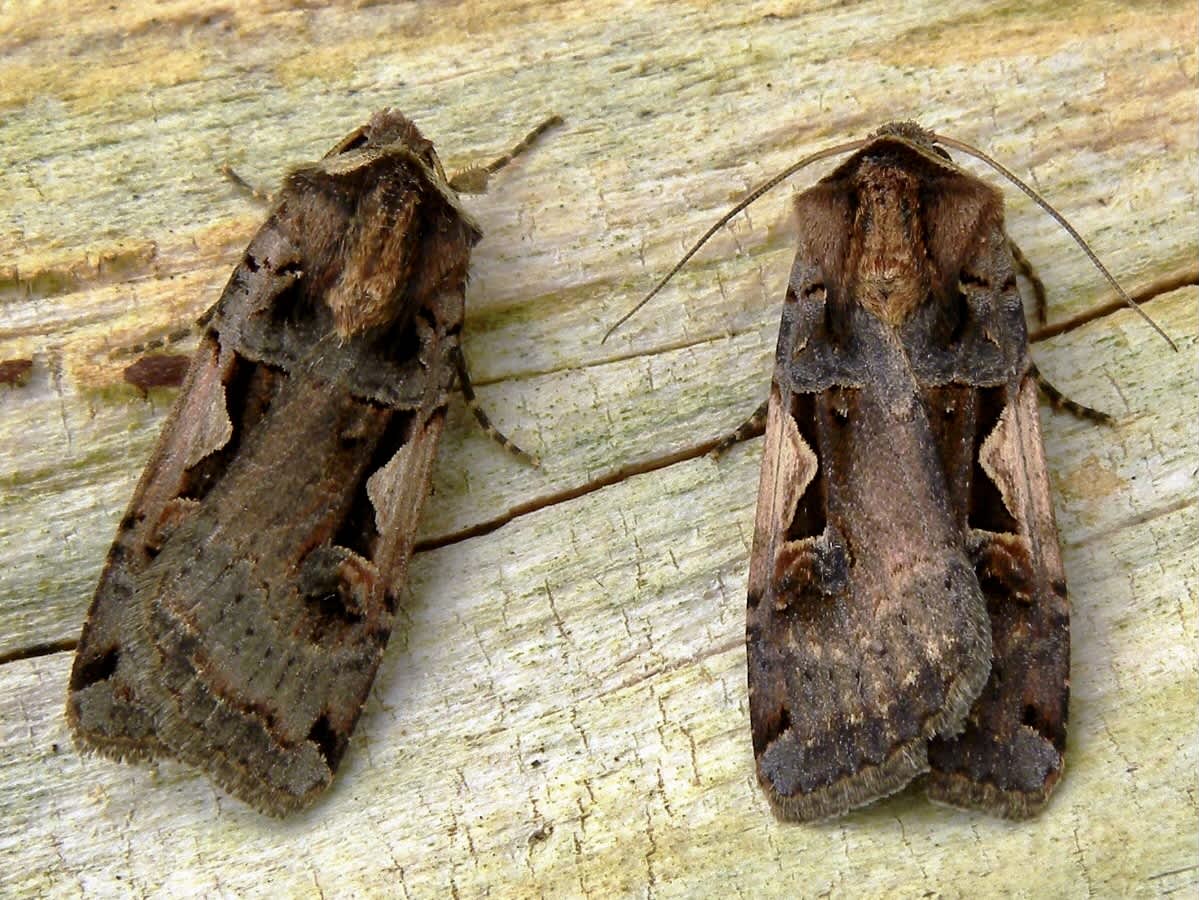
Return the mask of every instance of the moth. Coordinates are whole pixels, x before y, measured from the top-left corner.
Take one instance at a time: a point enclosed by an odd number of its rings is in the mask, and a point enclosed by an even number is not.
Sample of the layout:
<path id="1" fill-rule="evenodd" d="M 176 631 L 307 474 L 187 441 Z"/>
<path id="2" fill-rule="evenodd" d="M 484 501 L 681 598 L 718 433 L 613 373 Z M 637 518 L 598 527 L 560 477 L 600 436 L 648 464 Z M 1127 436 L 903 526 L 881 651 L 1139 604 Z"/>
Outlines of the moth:
<path id="1" fill-rule="evenodd" d="M 1040 283 L 1005 231 L 1001 192 L 953 163 L 944 146 L 962 148 L 1014 177 L 980 152 L 909 123 L 893 123 L 860 141 L 815 153 L 758 188 L 711 229 L 624 321 L 653 295 L 719 227 L 764 192 L 812 161 L 855 150 L 837 169 L 795 198 L 799 248 L 788 281 L 765 420 L 765 441 L 749 570 L 746 632 L 750 717 L 758 780 L 778 818 L 808 822 L 835 816 L 897 791 L 925 772 L 927 792 L 936 801 L 1010 818 L 1032 816 L 1045 805 L 1063 771 L 1069 687 L 1069 606 L 1038 419 L 1038 375 L 1031 360 L 1017 273 L 1027 274 L 1042 301 Z M 758 417 L 733 437 L 762 430 Z"/>
<path id="2" fill-rule="evenodd" d="M 398 110 L 383 110 L 335 145 L 321 160 L 288 174 L 269 217 L 248 246 L 216 305 L 200 320 L 204 330 L 177 399 L 117 532 L 84 625 L 69 682 L 66 716 L 78 746 L 124 761 L 172 756 L 205 771 L 222 787 L 264 813 L 280 816 L 306 806 L 328 787 L 341 760 L 390 635 L 455 377 L 473 399 L 459 345 L 470 251 L 482 233 L 463 207 L 430 142 Z M 483 170 L 467 170 L 472 185 L 510 160 L 512 153 Z M 560 120 L 554 117 L 535 130 L 513 154 Z"/>

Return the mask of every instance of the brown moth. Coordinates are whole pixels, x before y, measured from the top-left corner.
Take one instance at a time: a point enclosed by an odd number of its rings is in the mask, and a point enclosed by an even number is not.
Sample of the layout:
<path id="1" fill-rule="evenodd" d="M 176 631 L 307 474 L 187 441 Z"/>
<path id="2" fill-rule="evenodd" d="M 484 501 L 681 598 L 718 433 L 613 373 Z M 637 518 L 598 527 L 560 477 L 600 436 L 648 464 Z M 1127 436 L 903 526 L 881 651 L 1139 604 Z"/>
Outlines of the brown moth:
<path id="1" fill-rule="evenodd" d="M 897 790 L 931 766 L 930 790 L 935 798 L 1015 817 L 1039 810 L 1060 776 L 1065 739 L 1069 660 L 1069 611 L 1043 452 L 1024 314 L 998 190 L 949 163 L 925 131 L 899 126 L 884 129 L 833 173 L 795 199 L 801 233 L 784 305 L 766 426 L 766 442 L 749 576 L 747 637 L 752 735 L 760 782 L 780 817 L 808 821 L 834 815 Z"/>
<path id="2" fill-rule="evenodd" d="M 78 745 L 118 759 L 177 758 L 206 771 L 219 785 L 263 812 L 279 816 L 306 806 L 330 784 L 366 698 L 393 625 L 455 373 L 467 381 L 459 347 L 469 255 L 482 232 L 461 206 L 430 142 L 399 112 L 385 109 L 341 141 L 321 160 L 289 174 L 268 219 L 252 240 L 217 303 L 202 320 L 204 331 L 177 400 L 116 535 L 84 626 L 69 683 L 67 717 Z M 521 150 L 556 117 L 529 135 Z"/>
<path id="3" fill-rule="evenodd" d="M 806 163 L 855 149 L 833 173 L 797 196 L 798 250 L 788 283 L 765 422 L 765 441 L 748 583 L 747 642 L 750 715 L 758 778 L 778 818 L 814 822 L 894 793 L 925 772 L 931 799 L 1013 819 L 1042 809 L 1062 774 L 1069 687 L 1069 607 L 1040 432 L 1035 368 L 1031 362 L 1017 270 L 1028 276 L 1039 296 L 1041 285 L 1004 230 L 1002 194 L 952 163 L 942 144 L 965 150 L 1011 175 L 977 151 L 904 122 L 885 126 L 866 139 L 811 155 L 753 192 L 706 234 L 647 299 L 728 219 Z M 754 431 L 753 418 L 734 437 Z"/>

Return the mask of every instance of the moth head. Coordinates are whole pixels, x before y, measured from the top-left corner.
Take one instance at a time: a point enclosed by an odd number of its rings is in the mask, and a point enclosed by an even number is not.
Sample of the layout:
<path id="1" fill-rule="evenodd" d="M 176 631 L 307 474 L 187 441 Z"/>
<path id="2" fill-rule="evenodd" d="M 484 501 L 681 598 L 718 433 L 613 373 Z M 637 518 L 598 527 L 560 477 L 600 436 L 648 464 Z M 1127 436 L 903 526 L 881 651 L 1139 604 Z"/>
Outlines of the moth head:
<path id="1" fill-rule="evenodd" d="M 373 114 L 368 122 L 348 135 L 326 154 L 325 160 L 349 154 L 374 155 L 370 152 L 386 148 L 402 147 L 434 173 L 445 179 L 444 171 L 431 141 L 425 138 L 415 124 L 395 108 L 386 108 Z"/>

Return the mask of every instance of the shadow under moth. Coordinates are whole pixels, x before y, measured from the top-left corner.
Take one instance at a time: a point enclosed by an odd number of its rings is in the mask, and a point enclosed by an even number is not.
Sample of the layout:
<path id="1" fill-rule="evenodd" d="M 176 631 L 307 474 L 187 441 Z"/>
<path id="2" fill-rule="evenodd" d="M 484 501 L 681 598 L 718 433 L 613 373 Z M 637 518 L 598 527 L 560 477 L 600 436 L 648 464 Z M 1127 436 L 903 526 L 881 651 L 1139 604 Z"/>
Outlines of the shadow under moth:
<path id="1" fill-rule="evenodd" d="M 215 306 L 201 319 L 204 331 L 176 401 L 116 534 L 82 632 L 69 682 L 67 717 L 77 745 L 119 759 L 177 758 L 207 772 L 219 785 L 264 813 L 282 815 L 306 806 L 330 784 L 363 705 L 391 631 L 456 374 L 472 399 L 459 345 L 470 250 L 482 235 L 456 195 L 511 159 L 512 153 L 461 182 L 447 179 L 431 143 L 399 112 L 385 109 L 338 143 L 321 161 L 293 170 Z M 525 149 L 556 117 L 536 129 L 513 153 Z"/>
<path id="2" fill-rule="evenodd" d="M 942 144 L 976 155 L 1046 204 L 1012 175 L 977 150 L 904 122 L 885 126 L 866 139 L 811 155 L 754 191 L 718 222 L 617 326 L 650 299 L 710 236 L 740 210 L 807 163 L 855 150 L 834 172 L 797 196 L 798 250 L 788 282 L 765 421 L 765 440 L 748 582 L 747 645 L 750 716 L 758 779 L 779 819 L 820 821 L 891 794 L 924 773 L 931 799 L 1010 818 L 1028 817 L 1043 808 L 1063 772 L 1069 685 L 1069 607 L 1039 426 L 1036 370 L 1031 361 L 1017 271 L 1029 277 L 1044 308 L 1041 285 L 1004 230 L 1002 194 L 953 163 Z M 762 428 L 761 411 L 723 445 Z"/>

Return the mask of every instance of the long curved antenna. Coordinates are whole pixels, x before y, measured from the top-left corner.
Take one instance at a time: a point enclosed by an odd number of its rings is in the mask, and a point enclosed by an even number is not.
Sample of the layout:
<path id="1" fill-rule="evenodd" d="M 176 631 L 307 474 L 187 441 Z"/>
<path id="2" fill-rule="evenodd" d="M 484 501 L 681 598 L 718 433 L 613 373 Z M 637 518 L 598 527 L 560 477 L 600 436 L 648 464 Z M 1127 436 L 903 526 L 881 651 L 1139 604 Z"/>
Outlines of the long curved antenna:
<path id="1" fill-rule="evenodd" d="M 608 329 L 601 340 L 601 345 L 623 324 L 651 300 L 712 236 L 734 217 L 763 195 L 809 164 L 833 156 L 860 149 L 872 139 L 868 138 L 845 143 L 819 151 L 800 160 L 755 188 L 709 228 L 657 285 Z"/>
<path id="2" fill-rule="evenodd" d="M 1001 164 L 973 146 L 939 134 L 933 134 L 933 138 L 936 142 L 969 155 L 988 165 L 1011 182 L 1044 210 L 1069 234 L 1115 290 L 1126 305 L 1138 313 L 1174 350 L 1178 351 L 1177 345 L 1164 331 L 1124 290 L 1073 226 L 1032 188 Z"/>

